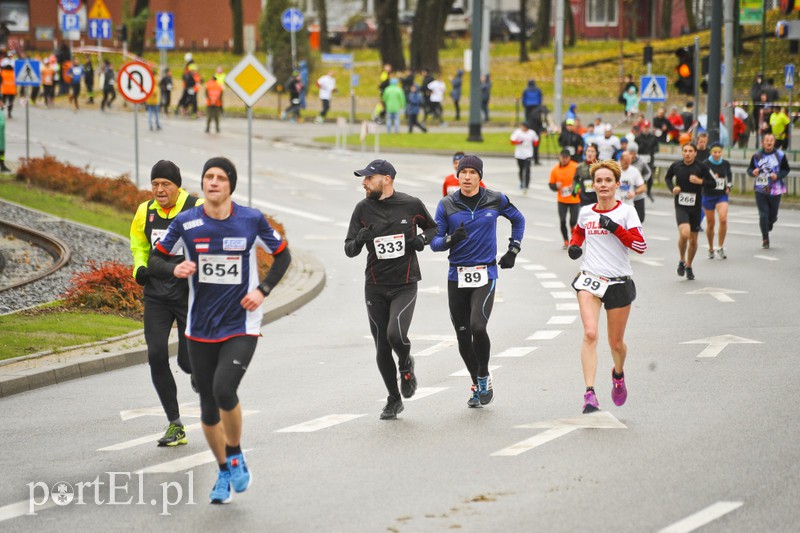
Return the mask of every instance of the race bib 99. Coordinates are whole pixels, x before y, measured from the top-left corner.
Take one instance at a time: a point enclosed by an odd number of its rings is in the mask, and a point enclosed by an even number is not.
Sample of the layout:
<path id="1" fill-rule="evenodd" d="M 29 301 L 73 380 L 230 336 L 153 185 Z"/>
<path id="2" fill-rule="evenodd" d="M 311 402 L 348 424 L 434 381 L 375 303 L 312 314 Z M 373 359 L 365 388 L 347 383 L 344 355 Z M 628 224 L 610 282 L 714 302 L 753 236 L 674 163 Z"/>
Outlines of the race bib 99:
<path id="1" fill-rule="evenodd" d="M 458 288 L 475 288 L 483 286 L 488 283 L 488 269 L 486 265 L 478 265 L 480 266 L 466 267 L 457 267 L 458 281 Z"/>
<path id="2" fill-rule="evenodd" d="M 575 280 L 574 280 L 572 285 L 574 289 L 586 291 L 599 298 L 603 297 L 609 285 L 609 280 L 586 272 L 581 272 Z"/>

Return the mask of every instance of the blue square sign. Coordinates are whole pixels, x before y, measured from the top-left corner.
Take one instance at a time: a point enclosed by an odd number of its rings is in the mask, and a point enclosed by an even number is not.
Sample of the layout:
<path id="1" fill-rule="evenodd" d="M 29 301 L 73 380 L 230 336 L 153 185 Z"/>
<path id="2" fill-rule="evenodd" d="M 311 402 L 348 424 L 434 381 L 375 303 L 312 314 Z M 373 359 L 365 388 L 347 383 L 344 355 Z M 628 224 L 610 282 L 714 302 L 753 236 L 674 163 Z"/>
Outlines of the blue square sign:
<path id="1" fill-rule="evenodd" d="M 642 76 L 640 81 L 641 83 L 640 101 L 645 103 L 650 102 L 665 102 L 667 99 L 667 76 L 653 75 L 651 76 Z"/>
<path id="2" fill-rule="evenodd" d="M 38 87 L 41 83 L 41 65 L 40 61 L 28 59 L 19 59 L 14 61 L 15 79 L 15 84 L 18 86 L 29 86 Z"/>
<path id="3" fill-rule="evenodd" d="M 156 25 L 156 47 L 159 49 L 175 49 L 174 14 L 171 12 L 157 12 L 155 17 Z"/>

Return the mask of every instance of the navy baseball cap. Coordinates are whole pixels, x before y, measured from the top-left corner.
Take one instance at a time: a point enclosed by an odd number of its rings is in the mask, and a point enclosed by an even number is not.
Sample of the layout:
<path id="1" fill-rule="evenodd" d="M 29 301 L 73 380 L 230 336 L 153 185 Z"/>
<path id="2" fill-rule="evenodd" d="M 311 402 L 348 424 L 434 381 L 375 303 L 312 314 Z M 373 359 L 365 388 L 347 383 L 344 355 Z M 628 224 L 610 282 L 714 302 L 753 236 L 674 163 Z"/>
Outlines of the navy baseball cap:
<path id="1" fill-rule="evenodd" d="M 394 179 L 396 175 L 396 171 L 392 164 L 383 159 L 377 159 L 369 163 L 366 168 L 354 171 L 354 175 L 357 177 L 366 177 L 374 175 L 388 175 Z"/>

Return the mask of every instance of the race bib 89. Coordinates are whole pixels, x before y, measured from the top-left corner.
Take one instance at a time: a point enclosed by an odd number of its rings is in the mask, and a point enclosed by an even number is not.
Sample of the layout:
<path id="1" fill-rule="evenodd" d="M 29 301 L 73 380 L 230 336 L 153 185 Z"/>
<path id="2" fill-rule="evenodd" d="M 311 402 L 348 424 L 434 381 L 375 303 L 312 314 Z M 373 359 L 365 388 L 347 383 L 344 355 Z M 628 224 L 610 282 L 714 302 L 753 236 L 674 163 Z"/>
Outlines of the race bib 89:
<path id="1" fill-rule="evenodd" d="M 488 283 L 488 269 L 486 265 L 478 265 L 480 266 L 464 267 L 457 267 L 458 281 L 458 288 L 475 288 L 483 286 Z"/>

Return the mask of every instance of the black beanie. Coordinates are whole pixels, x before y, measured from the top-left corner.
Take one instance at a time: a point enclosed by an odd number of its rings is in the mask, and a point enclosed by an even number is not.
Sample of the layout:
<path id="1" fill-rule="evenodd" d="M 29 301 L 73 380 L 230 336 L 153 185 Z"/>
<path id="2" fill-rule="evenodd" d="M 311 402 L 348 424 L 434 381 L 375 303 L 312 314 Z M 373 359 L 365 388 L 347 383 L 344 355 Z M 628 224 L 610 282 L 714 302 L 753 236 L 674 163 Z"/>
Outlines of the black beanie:
<path id="1" fill-rule="evenodd" d="M 459 162 L 456 175 L 460 174 L 461 170 L 465 168 L 471 168 L 477 171 L 479 175 L 480 179 L 482 179 L 483 171 L 483 164 L 482 160 L 478 157 L 473 155 L 467 155 L 462 158 Z"/>
<path id="2" fill-rule="evenodd" d="M 230 192 L 233 193 L 235 189 L 237 180 L 237 172 L 235 166 L 229 159 L 222 157 L 215 157 L 208 160 L 204 165 L 201 177 L 204 176 L 208 169 L 215 167 L 220 168 L 225 171 L 228 176 L 230 184 Z"/>
<path id="3" fill-rule="evenodd" d="M 152 167 L 151 174 L 151 181 L 158 178 L 166 179 L 174 183 L 179 187 L 182 185 L 182 180 L 179 167 L 171 161 L 165 160 L 160 160 Z"/>

